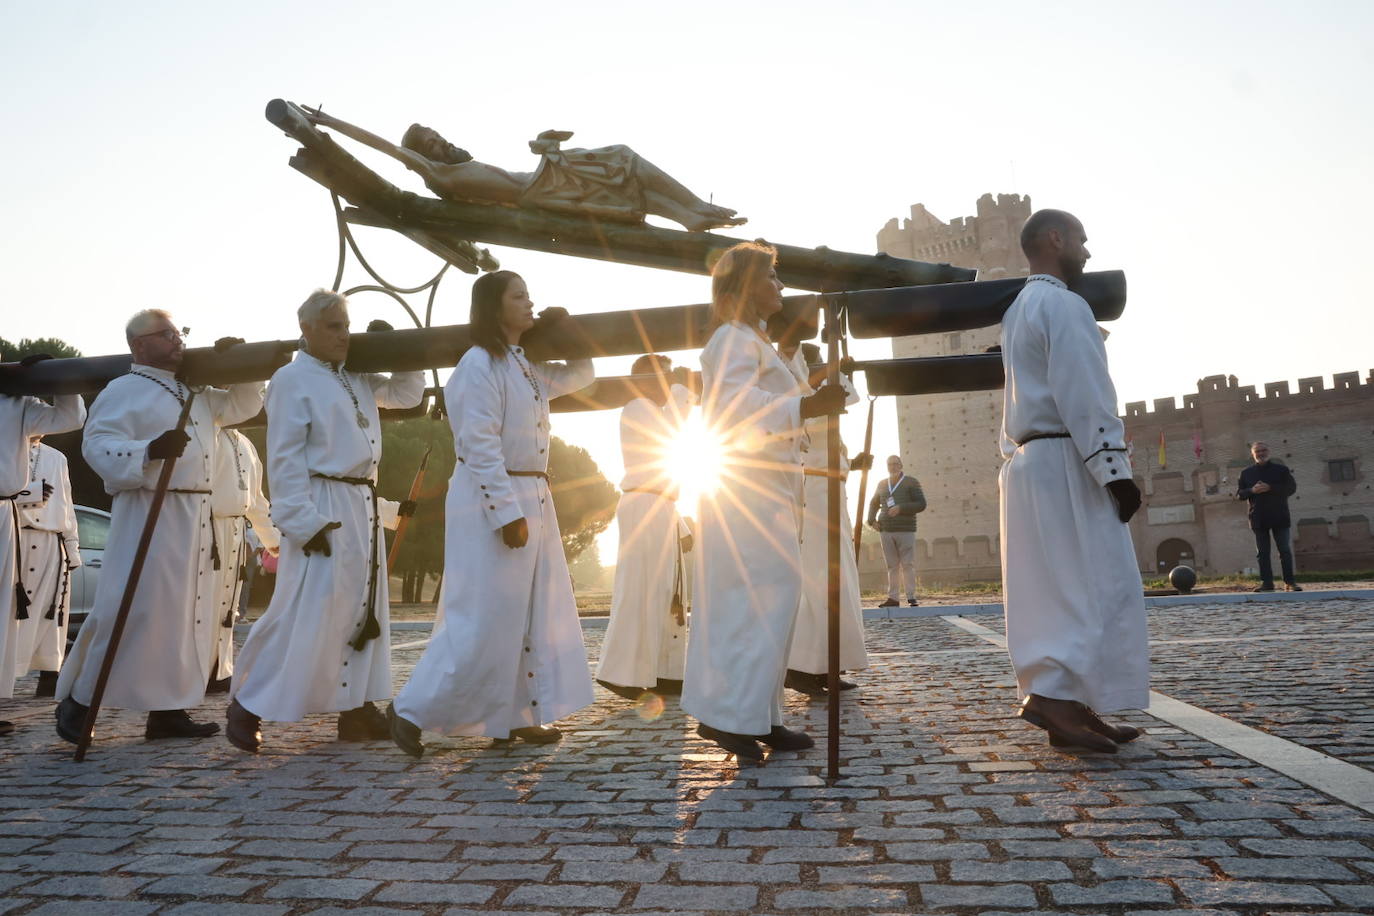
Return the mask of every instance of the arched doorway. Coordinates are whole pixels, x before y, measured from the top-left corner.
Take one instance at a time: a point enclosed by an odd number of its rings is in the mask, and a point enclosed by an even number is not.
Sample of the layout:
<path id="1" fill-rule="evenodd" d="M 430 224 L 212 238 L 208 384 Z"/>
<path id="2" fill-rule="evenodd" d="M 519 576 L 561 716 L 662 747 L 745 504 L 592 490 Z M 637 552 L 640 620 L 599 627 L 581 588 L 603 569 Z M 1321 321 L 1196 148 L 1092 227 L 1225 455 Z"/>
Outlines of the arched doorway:
<path id="1" fill-rule="evenodd" d="M 1190 543 L 1185 540 L 1177 538 L 1169 538 L 1160 543 L 1157 549 L 1157 570 L 1166 574 L 1175 567 L 1181 565 L 1195 566 L 1193 549 Z"/>

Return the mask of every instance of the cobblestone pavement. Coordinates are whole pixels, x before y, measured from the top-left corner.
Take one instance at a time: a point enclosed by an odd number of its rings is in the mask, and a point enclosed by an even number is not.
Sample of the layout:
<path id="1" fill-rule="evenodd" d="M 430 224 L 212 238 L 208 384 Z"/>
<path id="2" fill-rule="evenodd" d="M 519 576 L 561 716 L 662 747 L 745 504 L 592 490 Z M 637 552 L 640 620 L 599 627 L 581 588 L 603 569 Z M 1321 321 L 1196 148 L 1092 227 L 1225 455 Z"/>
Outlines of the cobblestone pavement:
<path id="1" fill-rule="evenodd" d="M 873 663 L 844 703 L 846 778 L 834 787 L 824 783 L 824 751 L 776 755 L 764 767 L 740 769 L 696 736 L 676 705 L 637 709 L 601 690 L 595 705 L 566 721 L 570 734 L 556 746 L 493 748 L 486 740 L 430 738 L 430 754 L 415 764 L 387 743 L 343 744 L 334 740 L 332 717 L 317 716 L 294 726 L 267 725 L 262 756 L 239 754 L 223 740 L 143 742 L 140 717 L 116 712 L 102 719 L 99 739 L 83 765 L 51 733 L 51 703 L 24 699 L 4 707 L 22 730 L 0 746 L 0 913 L 425 913 L 866 914 L 1026 912 L 1163 913 L 1374 912 L 1374 818 L 1140 712 L 1124 718 L 1148 733 L 1117 756 L 1069 756 L 1049 749 L 1040 732 L 1013 719 L 1014 698 L 1005 653 L 936 617 L 869 622 Z M 1371 654 L 1374 602 L 1331 601 L 1278 607 L 1175 607 L 1151 612 L 1157 690 L 1368 765 Z M 790 694 L 790 719 L 823 738 L 826 709 Z M 398 684 L 419 654 L 414 648 L 396 652 Z M 1333 724 L 1343 731 L 1303 734 L 1302 726 Z M 594 659 L 602 631 L 589 628 L 586 641 Z M 204 713 L 222 718 L 223 699 L 211 700 Z M 424 635 L 402 629 L 396 642 Z"/>

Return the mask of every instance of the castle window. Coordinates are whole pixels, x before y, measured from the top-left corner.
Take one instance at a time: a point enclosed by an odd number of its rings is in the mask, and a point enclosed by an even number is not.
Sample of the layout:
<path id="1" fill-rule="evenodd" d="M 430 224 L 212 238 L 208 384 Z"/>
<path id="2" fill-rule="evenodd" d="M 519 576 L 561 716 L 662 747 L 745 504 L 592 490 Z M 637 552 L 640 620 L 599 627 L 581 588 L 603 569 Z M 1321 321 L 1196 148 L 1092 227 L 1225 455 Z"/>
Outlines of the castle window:
<path id="1" fill-rule="evenodd" d="M 1328 461 L 1328 470 L 1329 482 L 1334 483 L 1356 480 L 1355 465 L 1354 459 L 1342 459 L 1338 460 Z"/>

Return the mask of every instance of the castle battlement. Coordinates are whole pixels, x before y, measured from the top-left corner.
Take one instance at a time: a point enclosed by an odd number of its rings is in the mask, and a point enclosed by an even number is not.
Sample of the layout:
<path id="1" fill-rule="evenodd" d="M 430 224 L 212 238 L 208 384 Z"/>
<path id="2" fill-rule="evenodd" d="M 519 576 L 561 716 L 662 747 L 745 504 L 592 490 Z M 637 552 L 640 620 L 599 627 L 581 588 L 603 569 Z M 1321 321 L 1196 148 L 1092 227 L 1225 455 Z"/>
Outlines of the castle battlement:
<path id="1" fill-rule="evenodd" d="M 1255 385 L 1239 386 L 1236 376 L 1214 375 L 1198 380 L 1197 393 L 1184 395 L 1182 408 L 1174 397 L 1155 398 L 1149 411 L 1145 401 L 1126 402 L 1124 416 L 1129 419 L 1159 415 L 1164 419 L 1196 410 L 1202 402 L 1212 403 L 1221 400 L 1233 400 L 1262 407 L 1287 406 L 1290 401 L 1299 401 L 1304 405 L 1328 401 L 1347 401 L 1352 397 L 1374 397 L 1374 369 L 1362 381 L 1358 371 L 1333 374 L 1331 387 L 1326 387 L 1323 376 L 1305 377 L 1297 379 L 1297 393 L 1293 391 L 1287 379 L 1265 383 L 1263 397 L 1258 393 Z"/>

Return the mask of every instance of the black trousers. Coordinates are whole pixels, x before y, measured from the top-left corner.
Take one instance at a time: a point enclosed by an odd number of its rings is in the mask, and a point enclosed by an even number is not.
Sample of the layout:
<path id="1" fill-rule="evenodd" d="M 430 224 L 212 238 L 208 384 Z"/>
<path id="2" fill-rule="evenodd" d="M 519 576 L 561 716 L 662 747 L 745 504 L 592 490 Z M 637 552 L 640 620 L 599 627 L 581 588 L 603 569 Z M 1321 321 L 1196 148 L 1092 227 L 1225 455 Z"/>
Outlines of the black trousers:
<path id="1" fill-rule="evenodd" d="M 1272 587 L 1274 580 L 1271 559 L 1271 536 L 1279 554 L 1283 581 L 1288 584 L 1295 584 L 1293 560 L 1291 546 L 1291 527 L 1282 527 L 1253 529 L 1256 542 L 1258 566 L 1262 584 Z"/>

